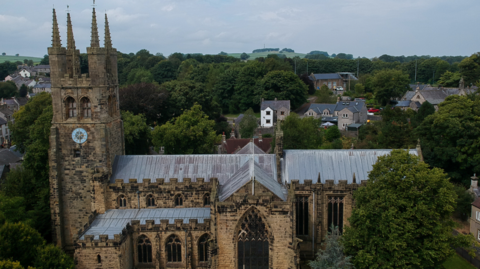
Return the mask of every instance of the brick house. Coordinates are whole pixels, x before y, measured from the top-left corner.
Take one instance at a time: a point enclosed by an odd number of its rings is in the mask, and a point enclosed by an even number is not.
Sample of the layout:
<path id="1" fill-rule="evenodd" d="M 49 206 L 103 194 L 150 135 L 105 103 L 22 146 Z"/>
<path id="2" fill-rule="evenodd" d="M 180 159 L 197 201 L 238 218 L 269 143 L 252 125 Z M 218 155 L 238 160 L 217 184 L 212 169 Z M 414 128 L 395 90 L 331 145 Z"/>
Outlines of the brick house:
<path id="1" fill-rule="evenodd" d="M 290 100 L 277 100 L 277 97 L 273 100 L 264 100 L 262 97 L 261 110 L 261 127 L 271 127 L 279 120 L 284 120 L 290 113 Z"/>
<path id="2" fill-rule="evenodd" d="M 367 110 L 365 102 L 366 101 L 360 100 L 356 101 L 339 101 L 335 104 L 311 104 L 307 111 L 303 115 L 316 118 L 322 118 L 322 122 L 329 122 L 334 123 L 338 125 L 339 129 L 345 129 L 349 125 L 358 123 L 363 124 L 367 122 Z"/>
<path id="3" fill-rule="evenodd" d="M 338 73 L 328 73 L 314 74 L 312 73 L 309 77 L 313 82 L 316 90 L 320 89 L 322 85 L 326 85 L 330 90 L 334 91 L 338 94 L 342 93 L 339 88 L 340 86 L 344 90 L 349 90 L 349 81 L 354 80 L 358 80 L 352 73 L 346 72 L 340 72 Z"/>

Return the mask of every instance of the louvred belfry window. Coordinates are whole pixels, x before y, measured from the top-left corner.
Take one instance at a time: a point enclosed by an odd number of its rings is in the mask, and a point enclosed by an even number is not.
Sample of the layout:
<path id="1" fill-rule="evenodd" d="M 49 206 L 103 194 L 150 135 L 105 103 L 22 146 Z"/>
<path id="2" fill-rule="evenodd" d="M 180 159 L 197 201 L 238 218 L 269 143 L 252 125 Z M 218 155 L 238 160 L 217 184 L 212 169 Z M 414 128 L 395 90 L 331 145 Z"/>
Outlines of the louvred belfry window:
<path id="1" fill-rule="evenodd" d="M 82 98 L 81 103 L 82 104 L 83 118 L 91 118 L 92 113 L 91 112 L 91 103 L 89 99 L 85 97 L 86 98 Z"/>
<path id="2" fill-rule="evenodd" d="M 343 231 L 343 224 L 344 202 L 344 197 L 332 196 L 334 197 L 328 197 L 328 228 L 331 233 L 331 227 L 332 225 L 338 227 L 341 234 Z"/>
<path id="3" fill-rule="evenodd" d="M 68 97 L 66 101 L 67 105 L 67 118 L 72 118 L 77 116 L 76 104 L 75 100 L 71 97 Z"/>
<path id="4" fill-rule="evenodd" d="M 238 236 L 238 253 L 237 251 L 238 268 L 253 269 L 269 269 L 269 249 L 268 232 L 264 222 L 257 211 L 252 210 L 241 220 L 240 229 Z"/>

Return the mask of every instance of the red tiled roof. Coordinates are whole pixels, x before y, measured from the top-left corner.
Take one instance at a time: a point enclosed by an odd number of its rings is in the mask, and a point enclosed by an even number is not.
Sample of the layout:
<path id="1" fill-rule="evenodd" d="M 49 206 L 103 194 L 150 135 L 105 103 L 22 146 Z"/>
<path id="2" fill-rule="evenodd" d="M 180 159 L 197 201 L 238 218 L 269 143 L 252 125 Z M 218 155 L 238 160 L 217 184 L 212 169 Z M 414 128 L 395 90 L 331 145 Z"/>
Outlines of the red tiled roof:
<path id="1" fill-rule="evenodd" d="M 224 145 L 228 154 L 232 154 L 239 150 L 249 143 L 251 139 L 227 139 L 225 144 Z M 268 153 L 267 151 L 270 149 L 273 138 L 263 138 L 261 143 L 258 138 L 254 138 L 254 143 L 265 152 Z"/>
<path id="2" fill-rule="evenodd" d="M 480 197 L 477 197 L 473 203 L 471 204 L 474 206 L 478 208 L 480 208 Z"/>

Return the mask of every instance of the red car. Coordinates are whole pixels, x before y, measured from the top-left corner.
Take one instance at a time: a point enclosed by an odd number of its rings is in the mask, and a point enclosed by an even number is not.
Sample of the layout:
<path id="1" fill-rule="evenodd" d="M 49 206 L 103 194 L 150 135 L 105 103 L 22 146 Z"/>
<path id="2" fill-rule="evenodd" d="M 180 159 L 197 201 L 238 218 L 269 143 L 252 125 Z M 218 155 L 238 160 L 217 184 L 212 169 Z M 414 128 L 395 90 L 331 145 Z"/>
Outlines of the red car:
<path id="1" fill-rule="evenodd" d="M 370 113 L 380 112 L 380 109 L 378 109 L 372 108 L 367 111 Z"/>

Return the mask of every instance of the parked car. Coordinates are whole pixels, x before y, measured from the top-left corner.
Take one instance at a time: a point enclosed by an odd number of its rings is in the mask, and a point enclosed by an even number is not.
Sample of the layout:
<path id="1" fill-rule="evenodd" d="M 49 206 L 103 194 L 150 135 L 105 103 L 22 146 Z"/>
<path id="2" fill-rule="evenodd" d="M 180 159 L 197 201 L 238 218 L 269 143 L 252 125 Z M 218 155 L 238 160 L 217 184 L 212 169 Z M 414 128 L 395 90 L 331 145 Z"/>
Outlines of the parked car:
<path id="1" fill-rule="evenodd" d="M 380 109 L 371 108 L 367 111 L 370 113 L 380 112 Z"/>

